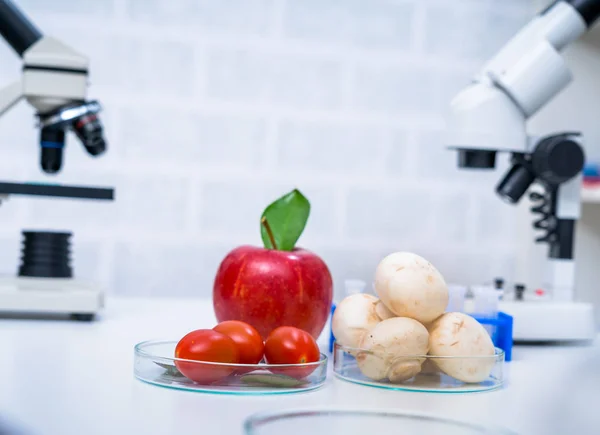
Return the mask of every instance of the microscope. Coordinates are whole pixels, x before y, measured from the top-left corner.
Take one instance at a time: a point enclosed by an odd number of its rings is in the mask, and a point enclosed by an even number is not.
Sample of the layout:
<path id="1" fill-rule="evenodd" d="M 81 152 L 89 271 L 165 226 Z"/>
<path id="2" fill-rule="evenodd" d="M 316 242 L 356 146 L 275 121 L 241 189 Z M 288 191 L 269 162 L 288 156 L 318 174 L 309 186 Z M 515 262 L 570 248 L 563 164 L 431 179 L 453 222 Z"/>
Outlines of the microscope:
<path id="1" fill-rule="evenodd" d="M 42 34 L 10 0 L 0 0 L 0 34 L 23 60 L 23 68 L 19 79 L 0 90 L 0 117 L 21 100 L 25 99 L 34 109 L 40 131 L 39 143 L 41 168 L 47 174 L 57 174 L 63 165 L 63 156 L 67 132 L 72 130 L 91 156 L 100 156 L 107 149 L 99 116 L 101 105 L 96 101 L 87 101 L 86 96 L 88 81 L 88 59 L 60 41 Z M 0 315 L 57 314 L 69 314 L 77 320 L 91 320 L 103 305 L 103 293 L 97 286 L 74 280 L 70 262 L 70 232 L 24 231 L 21 261 L 17 277 L 0 277 Z M 113 188 L 104 188 L 51 184 L 0 182 L 0 200 L 5 200 L 12 195 L 21 195 L 90 200 L 114 200 Z"/>
<path id="2" fill-rule="evenodd" d="M 522 299 L 506 300 L 500 303 L 500 309 L 514 317 L 514 337 L 516 341 L 535 342 L 591 340 L 596 336 L 592 304 L 576 302 L 574 296 L 575 271 L 574 252 L 575 225 L 580 215 L 580 194 L 582 182 L 582 171 L 585 159 L 582 134 L 575 132 L 562 132 L 542 137 L 528 135 L 525 122 L 570 83 L 572 76 L 560 52 L 584 34 L 600 16 L 600 0 L 561 0 L 555 2 L 539 14 L 503 47 L 498 54 L 485 65 L 472 82 L 453 99 L 449 119 L 446 145 L 458 152 L 458 167 L 468 169 L 494 169 L 497 152 L 510 152 L 512 166 L 497 186 L 496 193 L 509 204 L 516 204 L 534 182 L 542 186 L 543 192 L 531 192 L 530 197 L 535 204 L 530 210 L 537 215 L 533 228 L 544 232 L 536 241 L 549 244 L 546 278 L 541 288 L 549 295 L 549 300 Z"/>

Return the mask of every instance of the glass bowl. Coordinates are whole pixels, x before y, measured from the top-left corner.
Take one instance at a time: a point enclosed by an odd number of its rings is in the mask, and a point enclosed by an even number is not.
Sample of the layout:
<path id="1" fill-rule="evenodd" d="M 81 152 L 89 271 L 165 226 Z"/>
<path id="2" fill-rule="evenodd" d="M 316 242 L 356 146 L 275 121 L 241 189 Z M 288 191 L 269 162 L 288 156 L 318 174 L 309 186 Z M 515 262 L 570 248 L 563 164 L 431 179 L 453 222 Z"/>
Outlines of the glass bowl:
<path id="1" fill-rule="evenodd" d="M 393 411 L 337 410 L 328 410 L 298 410 L 264 413 L 260 413 L 250 416 L 244 423 L 244 430 L 246 435 L 265 435 L 326 434 L 360 435 L 369 434 L 389 434 L 416 435 L 429 434 L 462 435 L 488 434 L 501 435 L 516 435 L 516 433 L 505 429 L 446 419 L 422 414 L 404 413 Z"/>
<path id="2" fill-rule="evenodd" d="M 407 391 L 453 393 L 482 392 L 500 388 L 503 383 L 504 352 L 496 347 L 495 355 L 481 357 L 465 356 L 439 357 L 428 355 L 416 355 L 395 357 L 392 364 L 421 364 L 421 371 L 411 378 L 401 382 L 393 383 L 386 379 L 372 379 L 364 374 L 358 364 L 357 358 L 369 357 L 381 361 L 381 355 L 368 350 L 348 348 L 335 343 L 334 348 L 334 372 L 336 377 L 354 383 L 375 387 Z M 482 374 L 478 377 L 468 375 L 473 369 Z M 444 373 L 440 367 L 444 369 L 457 378 Z"/>
<path id="3" fill-rule="evenodd" d="M 173 357 L 177 341 L 146 341 L 136 345 L 134 349 L 134 374 L 137 379 L 155 385 L 175 389 L 209 393 L 232 394 L 279 394 L 303 392 L 318 388 L 324 384 L 327 372 L 327 356 L 321 353 L 320 360 L 312 363 L 298 364 L 230 364 L 187 360 Z M 195 382 L 183 375 L 179 368 L 195 379 Z"/>

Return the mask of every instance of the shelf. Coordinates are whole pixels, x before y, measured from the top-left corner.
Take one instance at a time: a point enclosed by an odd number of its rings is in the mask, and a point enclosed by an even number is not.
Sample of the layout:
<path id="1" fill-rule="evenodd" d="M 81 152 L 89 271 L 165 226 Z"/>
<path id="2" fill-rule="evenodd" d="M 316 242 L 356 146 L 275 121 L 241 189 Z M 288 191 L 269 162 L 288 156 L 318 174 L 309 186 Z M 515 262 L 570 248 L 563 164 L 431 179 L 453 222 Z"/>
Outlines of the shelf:
<path id="1" fill-rule="evenodd" d="M 590 187 L 586 188 L 583 188 L 581 192 L 581 201 L 584 203 L 591 203 L 600 204 L 600 187 L 588 188 Z"/>

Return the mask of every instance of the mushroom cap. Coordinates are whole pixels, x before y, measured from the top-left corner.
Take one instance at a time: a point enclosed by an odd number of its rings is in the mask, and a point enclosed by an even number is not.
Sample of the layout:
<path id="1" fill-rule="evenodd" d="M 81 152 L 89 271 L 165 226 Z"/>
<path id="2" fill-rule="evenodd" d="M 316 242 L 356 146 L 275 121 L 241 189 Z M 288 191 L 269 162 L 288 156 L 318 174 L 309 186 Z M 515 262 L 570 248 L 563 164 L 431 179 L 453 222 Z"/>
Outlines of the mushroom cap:
<path id="1" fill-rule="evenodd" d="M 410 318 L 395 317 L 381 321 L 367 334 L 363 338 L 360 345 L 361 349 L 356 358 L 358 366 L 362 373 L 369 378 L 377 381 L 387 379 L 393 383 L 398 383 L 409 379 L 420 373 L 421 365 L 424 360 L 423 356 L 427 354 L 429 337 L 427 329 L 419 322 Z"/>
<path id="2" fill-rule="evenodd" d="M 443 277 L 433 265 L 425 259 L 413 253 L 405 252 L 398 252 L 386 256 L 378 265 L 375 276 L 375 289 L 377 294 L 382 301 L 396 316 L 412 318 L 422 323 L 428 323 L 434 320 L 444 312 L 447 306 L 449 298 L 447 286 Z"/>
<path id="3" fill-rule="evenodd" d="M 448 356 L 456 358 L 432 358 L 436 365 L 446 374 L 461 381 L 469 383 L 476 383 L 481 382 L 488 378 L 495 364 L 495 348 L 490 336 L 484 327 L 472 317 L 463 313 L 453 312 L 444 314 L 434 321 L 429 329 L 429 353 L 433 356 Z"/>
<path id="4" fill-rule="evenodd" d="M 381 303 L 377 297 L 367 294 L 355 294 L 347 297 L 340 302 L 335 309 L 332 321 L 332 329 L 336 342 L 343 346 L 354 348 L 359 348 L 363 336 L 383 320 L 394 315 Z"/>

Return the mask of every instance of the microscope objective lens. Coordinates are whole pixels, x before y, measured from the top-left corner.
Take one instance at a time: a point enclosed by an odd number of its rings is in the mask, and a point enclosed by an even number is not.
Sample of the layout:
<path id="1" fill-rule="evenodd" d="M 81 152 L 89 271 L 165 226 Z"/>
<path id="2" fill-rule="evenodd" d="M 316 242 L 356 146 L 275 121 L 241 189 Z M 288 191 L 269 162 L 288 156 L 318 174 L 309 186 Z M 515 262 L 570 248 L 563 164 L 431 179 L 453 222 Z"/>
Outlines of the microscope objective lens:
<path id="1" fill-rule="evenodd" d="M 106 143 L 103 136 L 103 129 L 97 114 L 90 114 L 82 117 L 73 122 L 73 129 L 76 134 L 88 152 L 93 156 L 101 155 L 106 149 Z"/>
<path id="2" fill-rule="evenodd" d="M 41 166 L 44 172 L 49 173 L 56 173 L 61 169 L 62 165 L 64 141 L 65 141 L 65 134 L 63 130 L 55 128 L 46 127 L 41 130 L 40 138 L 41 158 Z"/>

